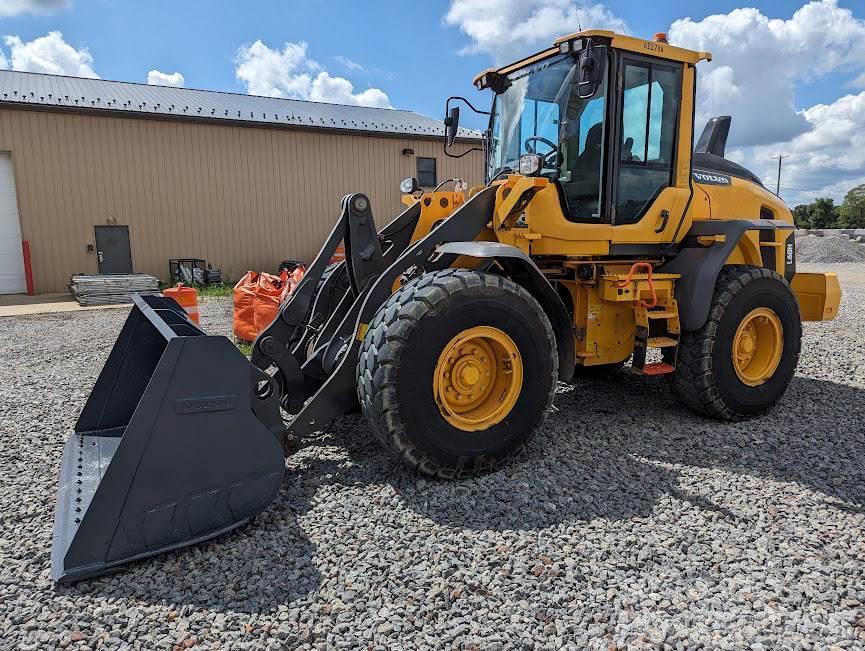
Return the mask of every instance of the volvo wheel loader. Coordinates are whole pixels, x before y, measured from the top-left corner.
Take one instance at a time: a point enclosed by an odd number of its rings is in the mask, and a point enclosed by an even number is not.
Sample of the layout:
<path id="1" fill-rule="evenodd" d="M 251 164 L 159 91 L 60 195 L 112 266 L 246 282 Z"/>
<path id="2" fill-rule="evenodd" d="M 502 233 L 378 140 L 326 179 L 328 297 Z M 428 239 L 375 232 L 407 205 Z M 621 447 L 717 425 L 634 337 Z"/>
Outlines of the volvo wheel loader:
<path id="1" fill-rule="evenodd" d="M 675 394 L 693 411 L 715 419 L 734 420 L 760 414 L 780 400 L 794 373 L 800 351 L 801 320 L 829 320 L 837 315 L 841 293 L 835 275 L 797 272 L 792 214 L 751 172 L 723 157 L 730 118 L 711 119 L 694 147 L 694 114 L 697 64 L 711 55 L 672 46 L 662 36 L 650 41 L 593 29 L 561 38 L 551 48 L 508 66 L 481 72 L 474 85 L 493 94 L 485 138 L 485 186 L 419 192 L 413 179 L 403 185 L 405 209 L 379 230 L 365 194 L 346 195 L 338 220 L 294 294 L 255 341 L 250 362 L 224 337 L 205 334 L 170 298 L 138 297 L 63 452 L 52 555 L 52 578 L 71 582 L 107 572 L 126 562 L 209 539 L 247 521 L 274 500 L 284 477 L 284 457 L 332 420 L 359 408 L 382 444 L 424 474 L 455 480 L 502 467 L 531 440 L 552 404 L 557 382 L 624 366 L 654 382 L 669 381 Z M 459 115 L 456 103 L 446 118 L 446 152 L 456 133 Z M 339 243 L 345 243 L 345 262 L 327 265 Z"/>

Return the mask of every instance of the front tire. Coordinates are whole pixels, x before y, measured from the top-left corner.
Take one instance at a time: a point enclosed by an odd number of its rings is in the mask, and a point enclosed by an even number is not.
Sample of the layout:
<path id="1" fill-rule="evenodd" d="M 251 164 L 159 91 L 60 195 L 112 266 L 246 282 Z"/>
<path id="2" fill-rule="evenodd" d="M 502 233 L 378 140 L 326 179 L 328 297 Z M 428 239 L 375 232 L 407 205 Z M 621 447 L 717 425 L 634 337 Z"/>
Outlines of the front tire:
<path id="1" fill-rule="evenodd" d="M 684 404 L 695 412 L 721 420 L 735 421 L 767 411 L 783 396 L 795 372 L 801 348 L 801 319 L 797 301 L 785 279 L 775 272 L 764 268 L 742 265 L 724 267 L 717 279 L 709 316 L 703 327 L 696 331 L 683 333 L 679 347 L 677 368 L 672 377 L 673 390 Z"/>
<path id="2" fill-rule="evenodd" d="M 422 275 L 398 290 L 377 312 L 364 339 L 357 366 L 358 400 L 377 437 L 410 465 L 429 475 L 447 478 L 472 476 L 502 467 L 532 439 L 551 405 L 557 380 L 558 362 L 555 339 L 549 320 L 538 302 L 524 289 L 508 279 L 496 275 L 461 269 L 449 269 Z"/>

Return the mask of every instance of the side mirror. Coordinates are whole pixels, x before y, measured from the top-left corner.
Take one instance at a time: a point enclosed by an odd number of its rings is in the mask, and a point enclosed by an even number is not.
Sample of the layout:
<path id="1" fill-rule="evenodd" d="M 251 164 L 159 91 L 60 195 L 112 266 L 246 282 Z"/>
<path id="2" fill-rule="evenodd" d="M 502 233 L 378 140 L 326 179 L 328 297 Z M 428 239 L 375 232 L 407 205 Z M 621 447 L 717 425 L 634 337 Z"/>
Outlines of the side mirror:
<path id="1" fill-rule="evenodd" d="M 580 52 L 578 57 L 577 94 L 580 99 L 589 99 L 595 94 L 602 81 L 606 62 L 606 49 L 601 47 L 590 47 Z"/>
<path id="2" fill-rule="evenodd" d="M 445 139 L 443 148 L 445 155 L 451 158 L 461 158 L 469 154 L 474 151 L 485 151 L 485 148 L 477 147 L 470 147 L 457 154 L 451 153 L 448 149 L 452 147 L 458 132 L 460 112 L 458 106 L 451 106 L 451 102 L 463 102 L 473 111 L 477 113 L 489 116 L 490 112 L 486 111 L 482 111 L 474 107 L 466 98 L 458 96 L 452 96 L 447 99 L 445 106 L 446 116 L 443 122 L 445 129 Z"/>
<path id="3" fill-rule="evenodd" d="M 444 123 L 446 127 L 446 141 L 448 148 L 452 145 L 456 137 L 459 124 L 460 111 L 458 106 L 454 106 L 450 108 L 449 115 L 445 118 Z"/>

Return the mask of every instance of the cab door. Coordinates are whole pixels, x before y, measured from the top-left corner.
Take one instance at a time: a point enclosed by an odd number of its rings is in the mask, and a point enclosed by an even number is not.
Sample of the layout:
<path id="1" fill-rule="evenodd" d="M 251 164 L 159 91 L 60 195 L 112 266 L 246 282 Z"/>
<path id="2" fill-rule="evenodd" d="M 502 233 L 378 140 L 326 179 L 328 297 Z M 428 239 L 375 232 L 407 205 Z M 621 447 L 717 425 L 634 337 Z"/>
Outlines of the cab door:
<path id="1" fill-rule="evenodd" d="M 621 52 L 616 67 L 616 101 L 610 140 L 611 154 L 608 170 L 607 205 L 609 221 L 613 228 L 610 253 L 640 252 L 632 244 L 662 244 L 675 241 L 683 227 L 692 190 L 690 179 L 690 154 L 692 135 L 693 67 L 677 62 Z"/>

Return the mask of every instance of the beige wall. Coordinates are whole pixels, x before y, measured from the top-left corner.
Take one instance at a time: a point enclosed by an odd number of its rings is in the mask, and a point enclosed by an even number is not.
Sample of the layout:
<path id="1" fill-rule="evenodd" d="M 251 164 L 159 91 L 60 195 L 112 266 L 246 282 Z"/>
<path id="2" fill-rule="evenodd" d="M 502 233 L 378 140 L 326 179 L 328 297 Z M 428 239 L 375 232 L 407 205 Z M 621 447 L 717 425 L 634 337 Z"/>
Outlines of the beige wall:
<path id="1" fill-rule="evenodd" d="M 398 181 L 416 173 L 416 156 L 436 157 L 440 181 L 455 175 L 474 184 L 482 181 L 482 155 L 476 151 L 458 160 L 443 155 L 441 141 L 352 135 L 37 111 L 2 109 L 0 113 L 0 151 L 12 152 L 23 238 L 30 242 L 36 293 L 64 291 L 72 272 L 97 273 L 96 256 L 85 248 L 94 242 L 94 226 L 112 220 L 129 226 L 134 269 L 167 279 L 169 257 L 201 257 L 222 268 L 226 278 L 234 280 L 248 269 L 273 270 L 284 258 L 312 259 L 338 216 L 340 198 L 348 192 L 363 192 L 369 195 L 377 222 L 382 225 L 400 211 Z M 415 156 L 402 156 L 402 148 L 414 148 Z"/>

